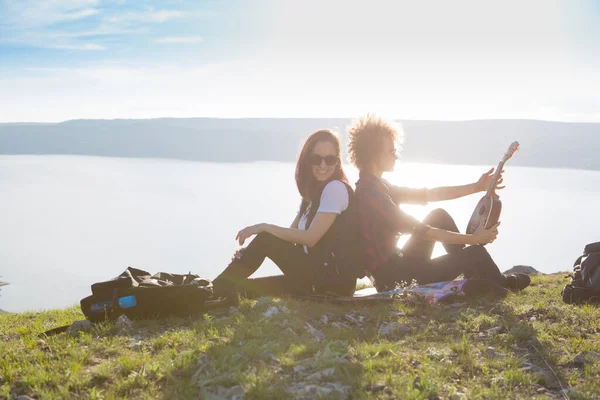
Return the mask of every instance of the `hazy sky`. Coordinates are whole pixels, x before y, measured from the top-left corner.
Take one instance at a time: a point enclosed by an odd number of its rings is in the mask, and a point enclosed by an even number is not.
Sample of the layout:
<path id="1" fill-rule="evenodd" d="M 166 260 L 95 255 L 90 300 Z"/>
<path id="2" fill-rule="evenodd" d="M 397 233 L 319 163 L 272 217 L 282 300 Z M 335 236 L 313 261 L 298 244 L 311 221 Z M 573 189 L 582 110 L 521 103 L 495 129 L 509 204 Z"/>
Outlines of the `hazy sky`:
<path id="1" fill-rule="evenodd" d="M 60 121 L 77 118 L 226 117 L 351 117 L 370 111 L 401 119 L 438 119 L 525 118 L 570 121 L 600 121 L 600 1 L 586 0 L 421 1 L 281 0 L 128 1 L 124 0 L 0 0 L 0 122 L 23 121 Z"/>

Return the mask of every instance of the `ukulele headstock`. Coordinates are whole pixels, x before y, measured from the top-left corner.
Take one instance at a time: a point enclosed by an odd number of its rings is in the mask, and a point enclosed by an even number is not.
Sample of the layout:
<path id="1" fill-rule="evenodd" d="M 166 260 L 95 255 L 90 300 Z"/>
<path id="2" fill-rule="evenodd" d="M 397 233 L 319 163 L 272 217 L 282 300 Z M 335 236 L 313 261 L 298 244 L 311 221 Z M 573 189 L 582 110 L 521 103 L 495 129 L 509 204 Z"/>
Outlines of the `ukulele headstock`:
<path id="1" fill-rule="evenodd" d="M 520 145 L 518 141 L 516 141 L 511 144 L 506 152 L 503 157 L 502 162 L 506 162 L 509 158 L 511 158 L 518 149 Z"/>

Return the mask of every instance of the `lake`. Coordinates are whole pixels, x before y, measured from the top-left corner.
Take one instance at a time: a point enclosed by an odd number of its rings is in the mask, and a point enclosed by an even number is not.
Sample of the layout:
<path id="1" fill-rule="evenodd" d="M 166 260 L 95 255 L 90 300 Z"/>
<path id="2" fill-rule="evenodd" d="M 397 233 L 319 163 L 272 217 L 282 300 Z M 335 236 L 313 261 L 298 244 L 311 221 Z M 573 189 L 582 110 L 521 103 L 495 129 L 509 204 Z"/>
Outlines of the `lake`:
<path id="1" fill-rule="evenodd" d="M 265 162 L 241 164 L 191 162 L 171 160 L 114 158 L 77 156 L 0 156 L 0 280 L 10 282 L 0 291 L 0 309 L 12 312 L 56 308 L 79 304 L 79 300 L 90 294 L 91 283 L 113 278 L 130 266 L 153 272 L 194 273 L 212 279 L 226 266 L 238 245 L 234 239 L 237 232 L 246 225 L 265 222 L 288 226 L 294 218 L 300 201 L 294 181 L 294 164 Z M 503 271 L 517 264 L 530 265 L 543 272 L 568 271 L 586 243 L 600 240 L 600 216 L 595 212 L 600 193 L 600 171 L 511 167 L 508 160 L 505 176 L 507 187 L 501 193 L 503 207 L 499 237 L 488 249 Z M 487 167 L 399 163 L 396 172 L 385 177 L 393 183 L 415 187 L 462 184 L 477 180 Z M 452 214 L 463 231 L 481 193 L 466 198 L 423 206 L 403 206 L 404 210 L 420 218 L 433 208 L 443 207 Z M 260 276 L 277 273 L 277 267 L 269 261 L 255 275 Z M 356 170 L 346 167 L 352 183 L 357 179 Z M 436 246 L 435 255 L 444 254 L 440 246 Z"/>

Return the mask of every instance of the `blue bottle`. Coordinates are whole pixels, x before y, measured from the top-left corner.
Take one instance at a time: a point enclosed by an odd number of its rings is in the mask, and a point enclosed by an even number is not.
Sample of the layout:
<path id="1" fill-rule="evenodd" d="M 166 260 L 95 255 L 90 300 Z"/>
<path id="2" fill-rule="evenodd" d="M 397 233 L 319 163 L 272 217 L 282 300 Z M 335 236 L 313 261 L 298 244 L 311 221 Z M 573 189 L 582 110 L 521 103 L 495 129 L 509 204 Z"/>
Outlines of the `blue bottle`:
<path id="1" fill-rule="evenodd" d="M 135 307 L 137 304 L 136 297 L 132 295 L 128 296 L 127 296 L 119 298 L 118 301 L 119 307 L 122 309 Z"/>

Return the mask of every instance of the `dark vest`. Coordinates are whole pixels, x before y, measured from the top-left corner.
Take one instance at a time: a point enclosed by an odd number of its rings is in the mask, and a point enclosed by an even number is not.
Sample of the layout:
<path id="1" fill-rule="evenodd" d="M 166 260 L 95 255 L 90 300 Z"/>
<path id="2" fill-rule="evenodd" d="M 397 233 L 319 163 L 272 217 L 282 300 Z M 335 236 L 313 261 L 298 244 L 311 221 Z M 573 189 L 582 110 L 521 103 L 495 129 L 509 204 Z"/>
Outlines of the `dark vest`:
<path id="1" fill-rule="evenodd" d="M 349 199 L 349 204 L 346 210 L 342 211 L 329 229 L 316 245 L 308 249 L 309 258 L 315 273 L 315 287 L 319 292 L 319 287 L 329 287 L 333 286 L 355 284 L 357 278 L 361 278 L 362 266 L 358 265 L 359 255 L 359 240 L 360 236 L 358 214 L 356 209 L 357 205 L 354 198 L 354 190 L 348 185 L 344 183 L 348 191 Z M 319 207 L 311 207 L 307 221 L 307 230 Z"/>

